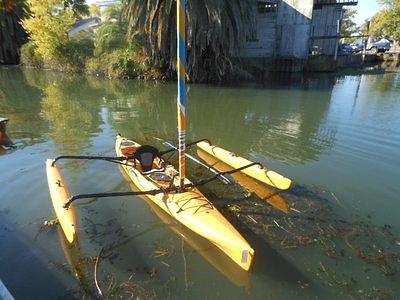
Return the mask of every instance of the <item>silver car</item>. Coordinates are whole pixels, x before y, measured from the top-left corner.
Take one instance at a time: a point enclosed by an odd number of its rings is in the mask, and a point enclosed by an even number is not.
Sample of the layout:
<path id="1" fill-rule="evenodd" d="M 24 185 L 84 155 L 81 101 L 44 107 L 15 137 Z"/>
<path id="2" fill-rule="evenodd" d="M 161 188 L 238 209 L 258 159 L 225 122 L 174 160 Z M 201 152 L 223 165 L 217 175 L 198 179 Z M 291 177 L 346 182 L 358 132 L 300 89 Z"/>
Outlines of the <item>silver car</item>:
<path id="1" fill-rule="evenodd" d="M 383 38 L 378 41 L 377 41 L 373 39 L 369 39 L 367 44 L 366 48 L 371 54 L 375 54 L 379 52 L 384 52 L 388 51 L 391 47 L 392 46 L 391 42 L 387 39 L 385 38 Z"/>

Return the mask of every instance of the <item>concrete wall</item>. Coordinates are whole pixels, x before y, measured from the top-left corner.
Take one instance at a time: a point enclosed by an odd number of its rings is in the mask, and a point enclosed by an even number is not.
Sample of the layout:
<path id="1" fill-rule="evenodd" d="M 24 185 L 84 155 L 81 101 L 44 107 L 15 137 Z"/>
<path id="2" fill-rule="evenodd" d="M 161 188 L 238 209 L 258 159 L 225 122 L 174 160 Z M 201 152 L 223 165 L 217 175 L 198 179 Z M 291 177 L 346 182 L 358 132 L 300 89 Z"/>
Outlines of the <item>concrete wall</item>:
<path id="1" fill-rule="evenodd" d="M 327 6 L 323 6 L 318 9 L 314 9 L 312 19 L 312 28 L 311 37 L 320 37 L 337 36 L 337 21 L 342 19 L 342 12 L 343 10 L 342 5 L 329 5 Z M 336 40 L 338 39 L 334 38 L 315 38 L 311 40 L 311 47 L 313 54 L 335 55 Z"/>
<path id="2" fill-rule="evenodd" d="M 272 70 L 280 72 L 292 72 L 301 71 L 309 57 L 310 53 L 334 56 L 337 43 L 337 32 L 338 20 L 341 20 L 343 11 L 343 4 L 333 4 L 325 5 L 320 3 L 314 6 L 314 0 L 285 0 L 275 1 L 271 0 L 269 3 L 276 3 L 276 9 L 272 10 L 268 9 L 264 11 L 258 7 L 257 16 L 257 38 L 252 41 L 247 41 L 243 46 L 240 52 L 240 57 L 248 59 L 254 58 L 265 66 L 265 61 L 273 62 Z"/>
<path id="3" fill-rule="evenodd" d="M 309 51 L 309 40 L 311 32 L 313 5 L 313 0 L 282 0 L 278 7 L 277 24 L 277 56 L 280 57 L 285 58 L 306 59 Z"/>
<path id="4" fill-rule="evenodd" d="M 241 51 L 241 57 L 262 57 L 267 58 L 274 57 L 276 53 L 276 24 L 277 12 L 265 12 L 267 13 L 258 14 L 257 23 L 257 37 L 255 40 L 246 42 Z"/>
<path id="5" fill-rule="evenodd" d="M 241 57 L 260 57 L 267 58 L 276 57 L 285 58 L 306 59 L 309 52 L 309 40 L 311 32 L 313 4 L 313 0 L 283 0 L 278 3 L 276 10 L 267 10 L 263 12 L 256 12 L 257 16 L 257 38 L 252 41 L 247 41 L 243 46 L 240 53 Z"/>

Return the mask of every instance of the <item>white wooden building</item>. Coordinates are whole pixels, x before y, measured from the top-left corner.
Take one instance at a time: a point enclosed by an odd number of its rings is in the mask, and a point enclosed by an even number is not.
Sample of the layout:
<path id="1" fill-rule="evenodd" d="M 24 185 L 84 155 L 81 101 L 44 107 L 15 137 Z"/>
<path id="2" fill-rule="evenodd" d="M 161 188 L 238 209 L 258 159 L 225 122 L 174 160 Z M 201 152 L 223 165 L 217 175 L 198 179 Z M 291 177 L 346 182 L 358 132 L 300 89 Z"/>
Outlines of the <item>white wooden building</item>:
<path id="1" fill-rule="evenodd" d="M 265 58 L 306 60 L 310 54 L 315 54 L 334 55 L 337 44 L 340 23 L 343 16 L 343 7 L 350 5 L 357 5 L 358 0 L 256 0 L 257 17 L 257 35 L 255 39 L 247 41 L 241 49 L 241 57 L 250 58 Z"/>

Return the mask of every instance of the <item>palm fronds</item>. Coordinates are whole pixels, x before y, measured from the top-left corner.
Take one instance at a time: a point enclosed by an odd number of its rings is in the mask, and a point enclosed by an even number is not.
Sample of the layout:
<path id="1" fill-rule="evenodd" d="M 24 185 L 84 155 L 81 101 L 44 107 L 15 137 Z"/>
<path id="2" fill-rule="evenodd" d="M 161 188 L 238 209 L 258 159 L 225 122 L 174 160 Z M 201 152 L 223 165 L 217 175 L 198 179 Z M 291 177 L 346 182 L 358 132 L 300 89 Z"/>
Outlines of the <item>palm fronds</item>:
<path id="1" fill-rule="evenodd" d="M 195 82 L 210 81 L 219 81 L 227 77 L 233 69 L 231 59 L 237 55 L 240 46 L 243 41 L 254 34 L 255 20 L 253 9 L 254 3 L 250 0 L 199 0 L 187 2 L 187 60 L 188 66 L 187 73 L 190 80 Z M 176 68 L 176 2 L 172 0 L 150 0 L 146 1 L 127 0 L 123 2 L 123 15 L 129 23 L 129 34 L 144 35 L 149 55 L 153 62 L 167 61 L 171 74 Z"/>

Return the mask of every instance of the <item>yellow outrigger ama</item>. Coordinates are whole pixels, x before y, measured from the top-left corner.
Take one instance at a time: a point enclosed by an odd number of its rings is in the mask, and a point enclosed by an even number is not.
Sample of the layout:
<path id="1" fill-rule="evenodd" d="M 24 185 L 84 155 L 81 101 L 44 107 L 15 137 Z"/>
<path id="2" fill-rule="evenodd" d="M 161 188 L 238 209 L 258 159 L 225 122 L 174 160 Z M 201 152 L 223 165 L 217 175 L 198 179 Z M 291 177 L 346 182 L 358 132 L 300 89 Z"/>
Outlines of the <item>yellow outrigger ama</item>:
<path id="1" fill-rule="evenodd" d="M 181 192 L 176 191 L 165 193 L 159 193 L 155 195 L 146 195 L 151 200 L 167 213 L 194 232 L 210 241 L 227 255 L 237 264 L 246 271 L 250 268 L 254 255 L 254 251 L 249 244 L 233 226 L 201 192 L 195 187 L 190 187 Z M 141 191 L 146 191 L 160 189 L 166 189 L 172 185 L 179 186 L 179 181 L 178 172 L 170 165 L 165 165 L 165 161 L 149 146 L 142 146 L 136 142 L 117 135 L 116 142 L 116 152 L 118 156 L 137 157 L 126 162 L 122 166 L 135 186 Z M 190 185 L 192 183 L 185 177 L 185 186 Z M 151 161 L 150 167 L 146 160 Z M 141 156 L 135 155 L 138 151 Z"/>
<path id="2" fill-rule="evenodd" d="M 54 210 L 59 223 L 69 243 L 73 243 L 76 239 L 77 232 L 76 231 L 77 224 L 76 223 L 76 217 L 74 208 L 73 204 L 72 204 L 65 208 L 65 204 L 68 200 L 71 197 L 65 181 L 58 167 L 55 163 L 53 159 L 46 159 L 46 170 L 49 189 L 50 194 Z"/>
<path id="3" fill-rule="evenodd" d="M 270 170 L 260 164 L 256 164 L 240 171 L 253 178 L 269 185 L 278 189 L 285 190 L 289 188 L 291 184 L 291 180 L 283 176 L 272 170 Z M 236 169 L 252 164 L 252 162 L 234 153 L 224 149 L 211 144 L 211 142 L 207 141 L 202 141 L 197 143 L 197 146 L 204 151 L 225 163 Z"/>

